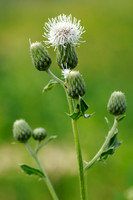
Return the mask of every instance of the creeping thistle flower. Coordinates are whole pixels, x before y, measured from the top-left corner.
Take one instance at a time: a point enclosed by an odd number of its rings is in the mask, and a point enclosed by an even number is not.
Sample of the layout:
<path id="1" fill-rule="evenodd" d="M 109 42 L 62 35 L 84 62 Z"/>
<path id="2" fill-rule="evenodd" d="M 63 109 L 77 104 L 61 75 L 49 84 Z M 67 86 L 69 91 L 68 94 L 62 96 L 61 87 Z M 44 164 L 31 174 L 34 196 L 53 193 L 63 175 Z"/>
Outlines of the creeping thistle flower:
<path id="1" fill-rule="evenodd" d="M 57 62 L 58 66 L 62 69 L 72 69 L 76 67 L 78 63 L 78 57 L 74 48 L 75 45 L 79 45 L 81 36 L 85 31 L 84 30 L 84 26 L 83 28 L 80 24 L 80 20 L 78 20 L 75 18 L 73 18 L 73 20 L 71 15 L 67 16 L 63 14 L 64 15 L 59 15 L 59 16 L 55 18 L 49 19 L 49 22 L 45 23 L 44 29 L 45 29 L 44 35 L 43 36 L 47 39 L 45 42 L 46 46 L 47 45 L 53 46 L 56 50 L 57 48 Z"/>
<path id="2" fill-rule="evenodd" d="M 124 114 L 126 110 L 126 101 L 124 93 L 123 93 L 120 91 L 116 91 L 112 93 L 108 103 L 107 108 L 110 114 L 117 116 L 120 115 Z"/>
<path id="3" fill-rule="evenodd" d="M 22 143 L 24 143 L 31 137 L 32 131 L 30 127 L 26 121 L 22 119 L 18 120 L 16 120 L 13 125 L 13 135 L 16 140 Z"/>
<path id="4" fill-rule="evenodd" d="M 56 50 L 57 47 L 61 45 L 62 46 L 67 46 L 68 44 L 73 45 L 78 45 L 80 42 L 81 35 L 85 32 L 83 27 L 80 24 L 80 20 L 78 20 L 74 17 L 72 20 L 72 15 L 66 16 L 64 13 L 63 15 L 59 15 L 58 17 L 53 18 L 46 23 L 45 24 L 44 28 L 46 32 L 45 31 L 43 36 L 47 39 L 45 42 L 46 46 L 47 45 L 53 46 Z"/>
<path id="5" fill-rule="evenodd" d="M 78 98 L 79 98 L 80 95 L 81 97 L 84 96 L 85 92 L 86 92 L 86 88 L 85 83 L 82 77 L 82 75 L 78 72 L 80 71 L 65 71 L 64 74 L 66 77 L 66 83 L 67 91 L 69 96 L 75 99 Z"/>

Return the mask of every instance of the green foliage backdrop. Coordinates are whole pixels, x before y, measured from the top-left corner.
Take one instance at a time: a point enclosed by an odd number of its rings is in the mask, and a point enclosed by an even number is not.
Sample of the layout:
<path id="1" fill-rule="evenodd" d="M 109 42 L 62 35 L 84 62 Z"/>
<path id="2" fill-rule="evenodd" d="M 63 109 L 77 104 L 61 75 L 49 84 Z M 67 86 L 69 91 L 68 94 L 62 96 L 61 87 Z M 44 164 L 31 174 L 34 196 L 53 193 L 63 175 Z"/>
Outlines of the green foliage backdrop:
<path id="1" fill-rule="evenodd" d="M 77 68 L 83 75 L 87 88 L 85 99 L 88 103 L 90 112 L 96 112 L 89 120 L 80 119 L 79 124 L 81 143 L 83 150 L 84 158 L 88 160 L 96 153 L 102 143 L 107 132 L 107 126 L 103 117 L 108 116 L 111 121 L 112 119 L 107 112 L 106 106 L 109 96 L 115 90 L 120 90 L 124 92 L 127 98 L 127 116 L 123 122 L 119 124 L 119 139 L 124 142 L 117 151 L 115 155 L 108 160 L 105 164 L 101 163 L 96 166 L 87 174 L 88 190 L 88 198 L 94 200 L 122 200 L 126 199 L 125 194 L 127 189 L 133 185 L 133 117 L 132 119 L 133 108 L 132 104 L 133 100 L 133 16 L 132 12 L 133 8 L 133 2 L 129 0 L 63 0 L 45 0 L 31 1 L 1 0 L 0 3 L 0 199 L 3 200 L 43 200 L 41 199 L 50 200 L 51 198 L 47 189 L 41 181 L 37 181 L 35 177 L 27 177 L 20 171 L 18 163 L 28 162 L 26 164 L 34 163 L 22 144 L 12 144 L 14 141 L 12 135 L 12 124 L 16 119 L 23 118 L 34 128 L 41 126 L 46 128 L 49 135 L 56 135 L 59 137 L 40 153 L 41 158 L 48 173 L 61 200 L 75 200 L 79 199 L 79 194 L 77 172 L 74 144 L 70 121 L 66 113 L 68 109 L 64 91 L 57 85 L 50 93 L 42 94 L 42 90 L 49 80 L 45 72 L 40 72 L 35 69 L 31 61 L 29 49 L 29 37 L 32 42 L 39 41 L 43 41 L 43 26 L 47 19 L 63 13 L 70 14 L 81 20 L 81 24 L 85 27 L 85 32 L 82 39 L 86 41 L 77 50 L 79 58 L 79 64 Z M 60 70 L 56 65 L 55 52 L 50 47 L 49 52 L 53 58 L 52 71 L 60 76 Z"/>

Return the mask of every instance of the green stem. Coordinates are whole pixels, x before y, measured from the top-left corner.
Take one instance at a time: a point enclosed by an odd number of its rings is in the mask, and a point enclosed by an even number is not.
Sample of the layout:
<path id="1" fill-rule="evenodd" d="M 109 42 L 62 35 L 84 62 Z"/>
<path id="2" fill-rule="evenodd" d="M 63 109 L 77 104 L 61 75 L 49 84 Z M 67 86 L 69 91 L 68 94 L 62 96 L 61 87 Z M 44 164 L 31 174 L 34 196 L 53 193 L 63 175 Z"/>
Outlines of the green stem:
<path id="1" fill-rule="evenodd" d="M 86 198 L 85 184 L 84 177 L 83 163 L 81 150 L 79 136 L 77 125 L 77 120 L 73 120 L 72 118 L 72 126 L 74 135 L 76 148 L 77 156 L 78 163 L 79 173 L 80 188 L 81 196 L 81 200 L 85 200 Z"/>
<path id="2" fill-rule="evenodd" d="M 84 174 L 83 165 L 82 154 L 80 145 L 79 132 L 78 134 L 77 120 L 73 120 L 72 118 L 72 127 L 75 141 L 76 149 L 78 164 L 79 174 L 80 190 L 81 196 L 81 200 L 85 200 L 86 198 L 86 192 L 85 187 Z M 65 90 L 67 98 L 70 111 L 71 114 L 73 111 L 73 107 L 72 100 L 68 95 L 66 89 Z"/>
<path id="3" fill-rule="evenodd" d="M 45 142 L 37 146 L 36 150 L 35 148 L 35 153 L 37 154 L 39 150 L 43 147 L 48 143 L 57 137 L 58 136 L 50 136 Z"/>
<path id="4" fill-rule="evenodd" d="M 81 196 L 81 200 L 85 200 L 86 199 L 85 188 L 84 174 L 83 165 L 82 155 L 81 150 L 79 136 L 77 125 L 77 120 L 73 120 L 72 118 L 72 125 L 75 141 L 77 156 L 78 162 L 79 174 L 80 188 Z M 72 98 L 69 97 L 67 93 L 67 91 L 64 85 L 64 82 L 57 77 L 48 69 L 47 72 L 50 76 L 62 85 L 66 93 L 66 96 L 67 98 L 70 111 L 71 114 L 73 111 L 73 109 Z"/>
<path id="5" fill-rule="evenodd" d="M 37 141 L 35 149 L 35 151 L 33 152 L 37 153 L 38 151 L 38 149 L 40 145 L 41 141 Z"/>
<path id="6" fill-rule="evenodd" d="M 39 160 L 37 156 L 33 151 L 29 145 L 28 142 L 26 143 L 25 144 L 28 150 L 36 162 L 38 166 L 43 173 L 44 175 L 44 179 L 47 186 L 53 199 L 54 200 L 59 200 L 51 183 L 46 173 Z"/>
<path id="7" fill-rule="evenodd" d="M 118 122 L 116 117 L 115 116 L 114 123 L 111 129 L 108 133 L 107 137 L 106 137 L 105 141 L 100 149 L 91 161 L 86 165 L 84 169 L 85 171 L 93 166 L 98 160 L 103 152 L 106 148 L 110 140 L 113 136 L 115 133 L 116 127 L 117 129 Z"/>
<path id="8" fill-rule="evenodd" d="M 51 69 L 49 69 L 45 72 L 49 73 L 47 74 L 51 76 L 51 77 L 62 85 L 64 85 L 64 82 L 56 76 L 49 70 Z"/>

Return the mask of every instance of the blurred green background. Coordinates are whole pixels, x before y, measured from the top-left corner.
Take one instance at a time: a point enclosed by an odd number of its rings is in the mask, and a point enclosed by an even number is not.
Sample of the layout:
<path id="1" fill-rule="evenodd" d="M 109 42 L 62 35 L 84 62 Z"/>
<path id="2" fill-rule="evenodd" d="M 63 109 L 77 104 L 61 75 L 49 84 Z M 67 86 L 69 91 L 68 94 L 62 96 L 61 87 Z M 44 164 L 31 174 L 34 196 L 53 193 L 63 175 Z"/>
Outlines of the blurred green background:
<path id="1" fill-rule="evenodd" d="M 103 142 L 108 129 L 104 119 L 105 115 L 113 122 L 113 117 L 108 115 L 106 107 L 110 94 L 115 90 L 121 90 L 126 94 L 127 102 L 127 116 L 119 125 L 119 138 L 123 143 L 112 157 L 105 163 L 100 163 L 92 168 L 86 176 L 87 180 L 88 199 L 95 200 L 127 200 L 127 191 L 133 186 L 133 120 L 132 118 L 133 108 L 132 104 L 133 100 L 133 1 L 129 0 L 42 0 L 1 0 L 0 3 L 0 200 L 43 200 L 51 200 L 48 190 L 42 181 L 38 181 L 36 177 L 27 177 L 19 168 L 19 163 L 26 163 L 32 166 L 36 165 L 22 144 L 13 144 L 14 140 L 12 136 L 12 124 L 16 119 L 23 118 L 27 121 L 33 129 L 41 126 L 46 128 L 49 136 L 57 134 L 58 138 L 41 151 L 39 155 L 61 200 L 79 200 L 79 186 L 77 174 L 77 164 L 70 120 L 66 114 L 68 107 L 63 89 L 58 85 L 51 91 L 42 95 L 42 89 L 50 79 L 44 72 L 40 72 L 35 69 L 30 58 L 29 43 L 29 37 L 32 42 L 39 41 L 43 41 L 43 28 L 44 24 L 49 18 L 57 16 L 62 13 L 71 14 L 81 21 L 81 25 L 85 27 L 85 32 L 82 39 L 87 42 L 82 44 L 76 49 L 79 57 L 79 64 L 77 68 L 83 75 L 87 88 L 85 99 L 89 105 L 89 113 L 96 112 L 89 120 L 81 119 L 79 121 L 80 136 L 84 159 L 88 160 L 92 158 Z M 54 60 L 51 69 L 56 75 L 61 76 L 60 70 L 56 64 L 55 52 L 50 47 L 49 52 Z"/>

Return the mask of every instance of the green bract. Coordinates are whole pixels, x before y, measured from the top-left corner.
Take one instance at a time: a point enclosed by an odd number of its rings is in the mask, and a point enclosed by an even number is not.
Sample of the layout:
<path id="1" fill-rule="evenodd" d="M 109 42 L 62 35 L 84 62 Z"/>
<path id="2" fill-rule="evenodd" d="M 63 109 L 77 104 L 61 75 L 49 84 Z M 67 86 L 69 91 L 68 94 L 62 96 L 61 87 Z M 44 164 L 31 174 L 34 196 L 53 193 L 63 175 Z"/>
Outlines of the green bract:
<path id="1" fill-rule="evenodd" d="M 31 55 L 33 62 L 34 66 L 40 71 L 46 71 L 49 67 L 51 65 L 52 61 L 50 56 L 44 47 L 40 42 L 34 42 L 36 43 L 32 43 L 30 46 Z"/>
<path id="2" fill-rule="evenodd" d="M 66 79 L 66 83 L 68 95 L 73 98 L 78 98 L 80 95 L 81 97 L 84 96 L 85 92 L 86 92 L 86 88 L 85 83 L 80 73 L 78 72 L 80 71 L 71 71 L 67 74 Z"/>
<path id="3" fill-rule="evenodd" d="M 74 46 L 71 44 L 67 44 L 67 46 L 58 46 L 57 53 L 57 62 L 58 66 L 62 69 L 72 69 L 76 67 L 78 63 L 78 59 Z"/>
<path id="4" fill-rule="evenodd" d="M 112 93 L 108 103 L 107 108 L 110 114 L 112 114 L 116 116 L 124 114 L 126 110 L 126 101 L 124 93 L 123 93 L 119 91 L 116 91 Z"/>
<path id="5" fill-rule="evenodd" d="M 34 128 L 32 135 L 35 140 L 37 140 L 41 141 L 41 140 L 45 139 L 45 138 L 47 135 L 47 133 L 45 129 L 43 128 L 36 128 L 35 130 Z"/>
<path id="6" fill-rule="evenodd" d="M 30 137 L 32 133 L 32 131 L 30 127 L 26 121 L 22 119 L 18 120 L 16 120 L 13 125 L 13 135 L 16 140 L 20 142 L 25 143 Z"/>

